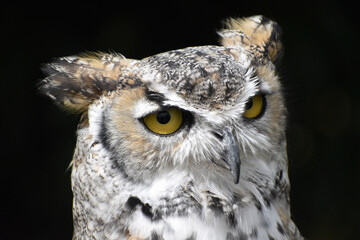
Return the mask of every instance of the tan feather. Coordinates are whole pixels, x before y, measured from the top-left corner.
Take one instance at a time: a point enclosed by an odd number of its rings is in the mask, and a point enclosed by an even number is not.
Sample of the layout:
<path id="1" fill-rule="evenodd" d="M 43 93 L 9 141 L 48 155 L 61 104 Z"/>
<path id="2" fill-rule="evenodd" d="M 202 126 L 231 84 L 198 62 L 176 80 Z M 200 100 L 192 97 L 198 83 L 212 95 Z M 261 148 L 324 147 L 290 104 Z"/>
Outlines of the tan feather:
<path id="1" fill-rule="evenodd" d="M 133 75 L 130 76 L 126 74 L 126 68 L 130 61 L 120 55 L 97 53 L 85 54 L 79 56 L 75 56 L 60 58 L 44 66 L 43 71 L 49 76 L 39 83 L 39 89 L 43 94 L 47 95 L 60 105 L 73 112 L 84 112 L 91 103 L 105 93 L 112 91 L 118 88 L 122 88 L 127 86 L 131 87 L 139 85 L 142 83 Z"/>
<path id="2" fill-rule="evenodd" d="M 234 48 L 244 48 L 246 51 L 254 56 L 255 60 L 262 64 L 269 60 L 277 65 L 282 55 L 281 30 L 277 23 L 262 16 L 256 16 L 254 17 L 233 19 L 232 17 L 225 22 L 225 29 L 218 33 L 222 37 L 221 41 L 224 46 Z"/>

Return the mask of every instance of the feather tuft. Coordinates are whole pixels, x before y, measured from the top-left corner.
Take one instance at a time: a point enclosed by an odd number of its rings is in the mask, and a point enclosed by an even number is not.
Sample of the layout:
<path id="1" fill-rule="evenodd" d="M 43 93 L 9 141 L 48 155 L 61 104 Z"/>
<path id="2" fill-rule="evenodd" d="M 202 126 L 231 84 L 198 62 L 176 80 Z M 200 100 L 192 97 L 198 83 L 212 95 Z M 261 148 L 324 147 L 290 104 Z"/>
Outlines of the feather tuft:
<path id="1" fill-rule="evenodd" d="M 232 17 L 225 22 L 225 29 L 219 32 L 221 38 L 221 42 L 224 46 L 237 49 L 241 48 L 245 49 L 247 53 L 252 54 L 257 63 L 264 64 L 269 60 L 277 66 L 283 54 L 281 39 L 281 30 L 277 23 L 262 16 L 252 16 L 254 17 L 232 19 Z"/>
<path id="2" fill-rule="evenodd" d="M 141 82 L 133 76 L 126 75 L 126 68 L 129 63 L 122 55 L 115 54 L 93 53 L 87 53 L 77 56 L 71 56 L 57 59 L 51 63 L 44 65 L 42 69 L 44 73 L 49 76 L 42 81 L 38 85 L 40 92 L 48 96 L 58 104 L 73 112 L 84 112 L 93 101 L 108 92 L 116 90 L 118 88 L 139 86 Z"/>

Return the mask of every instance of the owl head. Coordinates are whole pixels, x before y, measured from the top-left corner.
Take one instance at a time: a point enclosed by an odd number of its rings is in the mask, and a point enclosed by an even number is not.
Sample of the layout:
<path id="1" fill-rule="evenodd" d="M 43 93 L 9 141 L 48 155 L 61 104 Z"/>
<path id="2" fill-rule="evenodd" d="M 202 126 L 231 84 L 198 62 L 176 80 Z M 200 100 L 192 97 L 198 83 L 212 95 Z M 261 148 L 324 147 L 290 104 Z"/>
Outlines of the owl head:
<path id="1" fill-rule="evenodd" d="M 40 83 L 40 90 L 61 106 L 73 112 L 81 113 L 82 117 L 79 125 L 78 136 L 85 128 L 88 134 L 83 138 L 91 139 L 86 150 L 82 149 L 83 156 L 90 155 L 91 149 L 97 147 L 97 154 L 106 156 L 109 164 L 118 169 L 123 177 L 134 182 L 148 182 L 164 174 L 170 174 L 175 171 L 195 176 L 200 181 L 209 182 L 213 181 L 225 186 L 241 185 L 243 181 L 249 181 L 256 176 L 275 176 L 280 171 L 285 173 L 287 166 L 285 131 L 285 111 L 281 89 L 276 70 L 281 55 L 280 29 L 276 23 L 260 16 L 241 19 L 229 19 L 224 30 L 219 31 L 221 46 L 200 46 L 165 52 L 139 60 L 127 59 L 121 55 L 99 53 L 60 58 L 45 66 L 44 71 L 49 76 Z M 80 165 L 83 160 L 74 158 L 74 166 Z"/>

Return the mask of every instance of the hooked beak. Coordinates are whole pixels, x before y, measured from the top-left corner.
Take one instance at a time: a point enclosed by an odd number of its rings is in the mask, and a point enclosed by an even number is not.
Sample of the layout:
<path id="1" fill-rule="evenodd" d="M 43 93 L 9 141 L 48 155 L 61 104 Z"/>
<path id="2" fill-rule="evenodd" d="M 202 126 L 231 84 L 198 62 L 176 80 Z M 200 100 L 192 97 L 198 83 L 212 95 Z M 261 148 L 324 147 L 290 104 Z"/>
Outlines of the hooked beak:
<path id="1" fill-rule="evenodd" d="M 240 167 L 241 163 L 240 156 L 239 147 L 235 140 L 230 128 L 226 127 L 223 130 L 223 137 L 222 142 L 224 151 L 224 155 L 223 159 L 229 167 L 235 184 L 239 183 L 240 173 Z"/>

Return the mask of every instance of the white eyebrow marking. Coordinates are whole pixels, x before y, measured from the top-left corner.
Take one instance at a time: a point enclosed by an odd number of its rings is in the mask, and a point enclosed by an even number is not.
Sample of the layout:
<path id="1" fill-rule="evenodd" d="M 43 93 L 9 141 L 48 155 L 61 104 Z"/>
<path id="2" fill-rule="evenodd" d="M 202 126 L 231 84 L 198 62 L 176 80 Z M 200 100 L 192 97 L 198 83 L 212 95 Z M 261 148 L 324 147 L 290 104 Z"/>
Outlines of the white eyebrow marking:
<path id="1" fill-rule="evenodd" d="M 149 114 L 157 111 L 160 110 L 160 106 L 156 103 L 153 101 L 151 101 L 147 100 L 145 97 L 141 99 L 136 103 L 134 108 L 133 109 L 133 117 L 137 119 L 142 118 Z"/>

